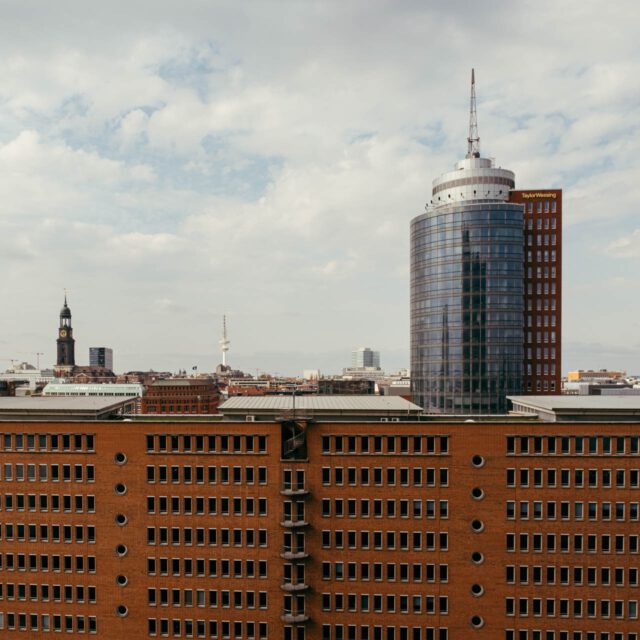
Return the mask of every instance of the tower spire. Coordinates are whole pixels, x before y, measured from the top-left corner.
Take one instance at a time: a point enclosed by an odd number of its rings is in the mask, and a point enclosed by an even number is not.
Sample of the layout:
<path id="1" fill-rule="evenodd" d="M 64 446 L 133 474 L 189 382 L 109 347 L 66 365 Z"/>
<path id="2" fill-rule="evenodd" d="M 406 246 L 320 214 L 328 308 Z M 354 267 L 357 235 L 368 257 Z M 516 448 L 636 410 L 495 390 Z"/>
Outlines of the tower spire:
<path id="1" fill-rule="evenodd" d="M 476 105 L 475 82 L 475 75 L 474 70 L 472 67 L 471 80 L 470 109 L 468 144 L 468 150 L 465 158 L 480 158 L 479 138 L 478 131 Z"/>

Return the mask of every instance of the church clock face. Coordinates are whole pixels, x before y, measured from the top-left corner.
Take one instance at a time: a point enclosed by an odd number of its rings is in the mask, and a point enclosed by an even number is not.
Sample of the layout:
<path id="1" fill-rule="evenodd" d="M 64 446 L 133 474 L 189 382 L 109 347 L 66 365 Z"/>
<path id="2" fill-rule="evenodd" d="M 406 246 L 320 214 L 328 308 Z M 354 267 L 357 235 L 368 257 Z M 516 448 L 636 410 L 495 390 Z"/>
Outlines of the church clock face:
<path id="1" fill-rule="evenodd" d="M 61 338 L 65 338 L 67 335 L 67 331 L 63 329 L 63 330 L 60 331 L 60 336 Z"/>

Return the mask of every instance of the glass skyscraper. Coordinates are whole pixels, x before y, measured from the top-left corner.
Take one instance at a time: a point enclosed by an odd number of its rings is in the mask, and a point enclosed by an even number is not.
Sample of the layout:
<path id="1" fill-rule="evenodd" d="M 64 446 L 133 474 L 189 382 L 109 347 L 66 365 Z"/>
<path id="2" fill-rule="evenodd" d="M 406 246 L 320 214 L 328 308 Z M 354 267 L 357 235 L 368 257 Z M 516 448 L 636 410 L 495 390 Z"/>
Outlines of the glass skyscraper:
<path id="1" fill-rule="evenodd" d="M 451 171 L 434 180 L 431 207 L 411 221 L 411 371 L 413 400 L 428 412 L 462 414 L 504 413 L 507 409 L 506 396 L 521 394 L 523 375 L 524 241 L 522 205 L 508 202 L 509 191 L 515 187 L 514 172 L 495 167 L 492 160 L 480 157 L 475 116 L 475 95 L 472 77 L 471 121 L 467 156 Z"/>

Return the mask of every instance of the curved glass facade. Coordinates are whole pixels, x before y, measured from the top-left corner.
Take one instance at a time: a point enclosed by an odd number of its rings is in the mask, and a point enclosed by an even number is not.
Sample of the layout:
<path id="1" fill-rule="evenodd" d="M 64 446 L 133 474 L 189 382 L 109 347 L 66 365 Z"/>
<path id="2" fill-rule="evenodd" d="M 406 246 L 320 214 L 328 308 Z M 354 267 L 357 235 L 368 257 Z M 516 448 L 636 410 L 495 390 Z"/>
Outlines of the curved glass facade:
<path id="1" fill-rule="evenodd" d="M 413 400 L 428 412 L 467 414 L 504 413 L 507 409 L 506 395 L 519 395 L 522 390 L 523 368 L 524 249 L 523 234 L 523 209 L 521 205 L 486 200 L 441 206 L 412 220 L 411 227 L 411 371 Z"/>

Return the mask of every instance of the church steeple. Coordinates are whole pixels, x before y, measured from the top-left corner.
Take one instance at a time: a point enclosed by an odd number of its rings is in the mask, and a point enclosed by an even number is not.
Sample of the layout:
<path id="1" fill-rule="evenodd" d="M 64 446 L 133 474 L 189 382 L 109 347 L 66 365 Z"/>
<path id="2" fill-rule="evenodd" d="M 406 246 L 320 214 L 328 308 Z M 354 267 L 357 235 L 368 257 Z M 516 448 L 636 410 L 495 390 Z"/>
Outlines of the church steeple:
<path id="1" fill-rule="evenodd" d="M 75 342 L 73 335 L 71 311 L 67 303 L 67 297 L 65 292 L 64 304 L 60 312 L 57 345 L 57 367 L 70 369 L 75 366 Z"/>
<path id="2" fill-rule="evenodd" d="M 60 312 L 60 328 L 66 327 L 71 328 L 71 311 L 67 303 L 67 296 L 65 292 L 64 300 L 64 304 Z"/>

